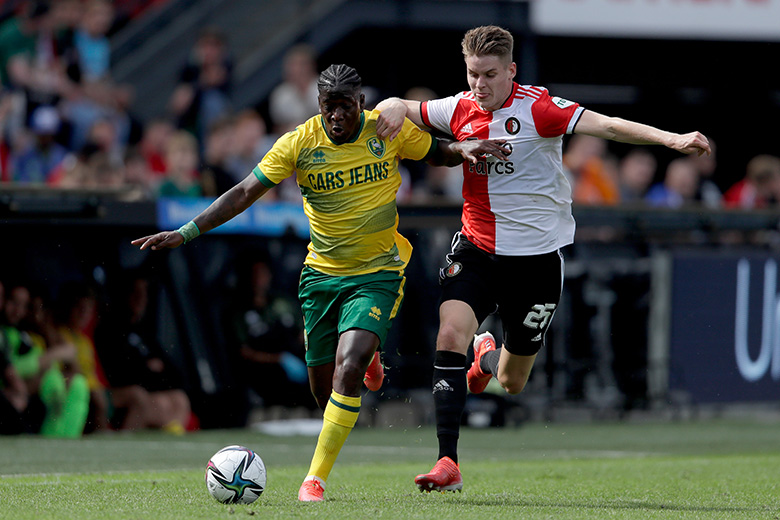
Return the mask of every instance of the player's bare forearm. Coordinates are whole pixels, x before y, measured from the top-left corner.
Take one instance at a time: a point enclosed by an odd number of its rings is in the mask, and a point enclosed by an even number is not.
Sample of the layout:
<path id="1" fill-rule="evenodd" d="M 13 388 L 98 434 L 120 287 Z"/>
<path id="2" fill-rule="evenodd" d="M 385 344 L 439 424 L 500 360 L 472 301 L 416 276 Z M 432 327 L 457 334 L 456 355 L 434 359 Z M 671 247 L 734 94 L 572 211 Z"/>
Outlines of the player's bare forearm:
<path id="1" fill-rule="evenodd" d="M 429 163 L 436 166 L 456 166 L 461 163 L 465 159 L 475 164 L 480 156 L 488 155 L 492 155 L 499 159 L 504 161 L 508 160 L 508 152 L 505 140 L 468 140 L 460 142 L 443 139 L 438 139 L 437 153 L 429 159 Z"/>
<path id="2" fill-rule="evenodd" d="M 605 116 L 586 109 L 581 116 L 575 127 L 575 133 L 579 133 L 630 144 L 645 145 L 662 145 L 686 154 L 696 153 L 699 155 L 712 153 L 709 142 L 705 136 L 699 132 L 693 132 L 685 134 L 679 134 L 662 130 L 648 125 L 614 117 Z"/>
<path id="3" fill-rule="evenodd" d="M 223 224 L 244 211 L 269 190 L 252 174 L 229 190 L 212 203 L 209 207 L 193 219 L 202 234 Z"/>
<path id="4" fill-rule="evenodd" d="M 223 224 L 242 212 L 269 190 L 251 173 L 242 181 L 229 190 L 212 203 L 209 207 L 193 219 L 199 233 L 202 234 Z M 154 250 L 168 248 L 176 248 L 184 243 L 184 237 L 177 231 L 164 231 L 153 235 L 146 236 L 132 241 L 131 244 L 140 246 L 140 250 L 149 249 Z"/>

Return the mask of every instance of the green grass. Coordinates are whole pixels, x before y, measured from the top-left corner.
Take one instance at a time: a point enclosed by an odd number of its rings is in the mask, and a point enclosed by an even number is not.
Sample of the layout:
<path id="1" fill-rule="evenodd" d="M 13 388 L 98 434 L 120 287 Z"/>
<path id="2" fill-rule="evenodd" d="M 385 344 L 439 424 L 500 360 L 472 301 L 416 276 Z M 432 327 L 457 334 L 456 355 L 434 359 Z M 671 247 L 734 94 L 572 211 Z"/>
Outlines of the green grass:
<path id="1" fill-rule="evenodd" d="M 464 477 L 464 493 L 420 494 L 411 482 L 415 474 L 428 470 L 435 457 L 435 433 L 431 427 L 404 430 L 363 428 L 353 431 L 328 482 L 325 503 L 303 505 L 296 500 L 298 486 L 306 472 L 315 441 L 314 437 L 274 437 L 242 430 L 201 432 L 177 438 L 158 433 L 98 435 L 71 441 L 24 437 L 0 438 L 0 518 L 21 519 L 77 518 L 82 519 L 130 519 L 237 518 L 408 519 L 646 519 L 665 518 L 780 519 L 780 425 L 776 423 L 708 421 L 654 424 L 534 424 L 515 429 L 463 430 L 461 440 L 461 467 Z M 207 494 L 202 476 L 209 456 L 227 444 L 242 444 L 257 450 L 268 468 L 268 489 L 258 501 L 248 506 L 219 504 Z"/>

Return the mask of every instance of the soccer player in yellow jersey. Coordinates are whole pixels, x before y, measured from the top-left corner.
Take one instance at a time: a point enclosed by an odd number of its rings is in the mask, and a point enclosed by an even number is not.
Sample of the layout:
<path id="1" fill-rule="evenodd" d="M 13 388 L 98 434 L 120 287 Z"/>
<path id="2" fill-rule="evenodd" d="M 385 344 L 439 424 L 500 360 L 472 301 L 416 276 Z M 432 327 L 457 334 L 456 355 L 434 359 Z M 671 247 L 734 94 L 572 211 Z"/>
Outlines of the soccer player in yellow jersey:
<path id="1" fill-rule="evenodd" d="M 361 403 L 360 391 L 366 371 L 385 338 L 404 296 L 404 270 L 411 256 L 412 245 L 397 232 L 398 218 L 395 199 L 401 181 L 398 169 L 399 158 L 428 161 L 434 164 L 458 165 L 465 158 L 473 162 L 486 153 L 505 158 L 504 142 L 483 140 L 453 142 L 436 139 L 407 120 L 398 137 L 391 141 L 380 140 L 376 133 L 377 111 L 367 112 L 359 74 L 347 65 L 332 65 L 318 77 L 320 114 L 279 138 L 252 173 L 182 228 L 140 238 L 131 242 L 143 249 L 175 248 L 235 217 L 286 177 L 295 174 L 302 193 L 305 213 L 309 217 L 311 238 L 299 285 L 306 336 L 306 359 L 312 392 L 323 413 L 323 425 L 308 474 L 299 491 L 300 501 L 322 501 L 325 483 L 343 443 L 356 423 Z"/>

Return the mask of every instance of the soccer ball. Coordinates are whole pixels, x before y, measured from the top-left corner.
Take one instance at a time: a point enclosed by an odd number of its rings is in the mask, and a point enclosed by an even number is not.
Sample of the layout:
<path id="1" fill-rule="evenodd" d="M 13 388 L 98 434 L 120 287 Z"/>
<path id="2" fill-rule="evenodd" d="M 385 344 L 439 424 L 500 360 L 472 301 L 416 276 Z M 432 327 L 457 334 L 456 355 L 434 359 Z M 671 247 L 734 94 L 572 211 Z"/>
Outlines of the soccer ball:
<path id="1" fill-rule="evenodd" d="M 266 484 L 266 469 L 263 461 L 255 452 L 243 446 L 233 445 L 222 449 L 212 456 L 208 463 L 205 474 L 205 479 L 208 491 L 218 502 L 248 504 L 254 502 L 264 491 Z"/>

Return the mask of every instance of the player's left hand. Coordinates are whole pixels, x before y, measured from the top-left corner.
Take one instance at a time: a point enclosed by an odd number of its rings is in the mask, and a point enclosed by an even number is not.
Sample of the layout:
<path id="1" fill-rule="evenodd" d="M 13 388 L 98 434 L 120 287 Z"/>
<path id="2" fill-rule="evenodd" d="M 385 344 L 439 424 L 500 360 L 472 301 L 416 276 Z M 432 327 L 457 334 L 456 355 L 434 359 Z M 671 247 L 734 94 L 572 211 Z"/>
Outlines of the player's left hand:
<path id="1" fill-rule="evenodd" d="M 459 142 L 453 144 L 454 149 L 460 153 L 464 158 L 472 163 L 476 163 L 480 156 L 488 155 L 492 155 L 502 161 L 507 161 L 512 149 L 507 145 L 507 141 L 502 139 L 496 139 L 494 140 L 467 140 Z"/>
<path id="2" fill-rule="evenodd" d="M 165 231 L 156 234 L 147 236 L 131 241 L 131 245 L 140 245 L 140 249 L 143 250 L 149 248 L 156 250 L 166 248 L 176 248 L 184 243 L 184 238 L 178 231 Z"/>
<path id="3" fill-rule="evenodd" d="M 711 147 L 709 141 L 704 135 L 697 131 L 689 133 L 678 135 L 670 147 L 671 148 L 686 154 L 697 153 L 699 157 L 704 154 L 711 155 Z"/>

